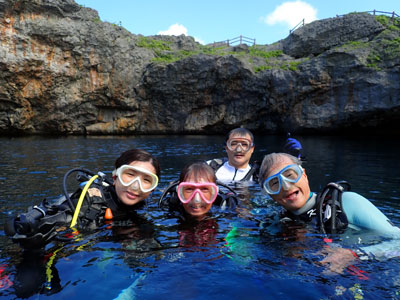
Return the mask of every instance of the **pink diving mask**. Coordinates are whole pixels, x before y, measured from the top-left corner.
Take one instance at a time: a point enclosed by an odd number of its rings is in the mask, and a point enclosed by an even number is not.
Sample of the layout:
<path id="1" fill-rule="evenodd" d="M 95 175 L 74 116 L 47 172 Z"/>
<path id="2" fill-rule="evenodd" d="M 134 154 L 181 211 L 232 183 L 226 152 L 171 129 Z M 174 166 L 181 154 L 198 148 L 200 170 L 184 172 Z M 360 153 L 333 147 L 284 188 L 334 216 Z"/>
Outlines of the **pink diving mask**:
<path id="1" fill-rule="evenodd" d="M 207 203 L 210 204 L 214 202 L 218 194 L 218 188 L 216 184 L 212 182 L 195 183 L 191 182 L 181 182 L 177 187 L 177 191 L 178 197 L 182 203 L 189 203 L 194 197 L 195 199 L 196 194 L 199 195 L 202 200 Z"/>

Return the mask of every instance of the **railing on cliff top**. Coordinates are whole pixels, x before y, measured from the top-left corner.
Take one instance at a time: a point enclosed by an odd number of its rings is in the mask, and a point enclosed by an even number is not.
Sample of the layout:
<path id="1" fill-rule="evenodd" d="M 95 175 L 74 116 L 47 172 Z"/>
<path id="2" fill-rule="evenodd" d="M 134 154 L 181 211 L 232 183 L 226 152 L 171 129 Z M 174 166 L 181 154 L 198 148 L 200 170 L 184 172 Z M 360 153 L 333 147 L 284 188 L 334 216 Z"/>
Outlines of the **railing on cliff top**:
<path id="1" fill-rule="evenodd" d="M 230 46 L 238 43 L 240 45 L 244 44 L 256 46 L 256 39 L 249 38 L 241 35 L 239 37 L 235 37 L 235 38 L 217 42 L 214 42 L 208 45 L 212 45 L 213 47 Z M 396 18 L 400 18 L 400 16 L 393 11 L 394 12 L 389 12 L 379 11 L 374 9 L 373 11 L 364 11 L 367 13 L 372 13 L 373 15 L 380 14 L 387 14 L 392 16 L 392 19 L 396 17 Z M 305 25 L 305 18 L 303 18 L 300 22 L 289 31 L 289 35 L 291 34 L 297 29 Z M 343 15 L 336 15 L 336 17 L 341 17 L 345 15 Z"/>
<path id="2" fill-rule="evenodd" d="M 256 45 L 256 39 L 249 38 L 241 35 L 239 37 L 235 37 L 235 38 L 217 42 L 212 43 L 211 45 L 214 47 L 227 46 L 231 46 L 236 44 L 240 45 L 244 44 L 251 45 Z"/>
<path id="3" fill-rule="evenodd" d="M 303 18 L 301 22 L 300 22 L 293 28 L 289 31 L 289 35 L 290 34 L 298 28 L 304 26 L 305 24 L 305 18 Z"/>
<path id="4" fill-rule="evenodd" d="M 379 11 L 374 9 L 373 11 L 364 11 L 367 13 L 372 13 L 373 15 L 380 14 L 386 14 L 391 15 L 392 19 L 396 17 L 396 18 L 400 18 L 400 16 L 393 11 L 394 12 L 389 12 Z M 304 19 L 300 22 L 294 27 L 289 31 L 289 35 L 295 31 L 297 29 L 305 25 L 305 19 L 303 18 Z M 343 15 L 336 15 L 336 17 L 341 17 L 345 15 Z"/>

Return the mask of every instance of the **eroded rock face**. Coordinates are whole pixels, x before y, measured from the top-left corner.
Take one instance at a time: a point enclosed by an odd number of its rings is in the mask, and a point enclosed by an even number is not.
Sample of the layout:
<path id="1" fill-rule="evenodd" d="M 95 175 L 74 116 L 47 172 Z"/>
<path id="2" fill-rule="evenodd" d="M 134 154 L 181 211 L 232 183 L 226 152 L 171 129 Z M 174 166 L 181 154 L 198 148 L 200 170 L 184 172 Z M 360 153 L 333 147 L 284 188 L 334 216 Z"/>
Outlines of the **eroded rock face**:
<path id="1" fill-rule="evenodd" d="M 0 134 L 29 133 L 85 134 L 174 133 L 225 133 L 228 129 L 243 125 L 255 131 L 273 133 L 289 131 L 296 132 L 329 132 L 336 130 L 383 128 L 398 130 L 400 99 L 400 47 L 396 48 L 400 37 L 400 27 L 396 25 L 389 30 L 369 14 L 353 14 L 338 18 L 316 21 L 299 29 L 287 38 L 268 48 L 283 51 L 274 66 L 255 73 L 254 64 L 265 64 L 265 59 L 252 57 L 248 47 L 234 47 L 223 56 L 212 53 L 195 54 L 201 47 L 190 37 L 154 37 L 150 39 L 168 46 L 164 53 L 192 53 L 170 62 L 158 62 L 154 60 L 159 54 L 152 46 L 142 46 L 142 36 L 133 35 L 118 25 L 101 22 L 96 11 L 79 6 L 73 0 L 0 0 Z"/>
<path id="2" fill-rule="evenodd" d="M 344 44 L 350 41 L 354 41 L 364 39 L 368 39 L 382 32 L 385 28 L 374 16 L 367 13 L 359 13 L 355 14 L 351 14 L 339 17 L 315 21 L 294 31 L 291 35 L 282 42 L 284 52 L 293 57 L 302 57 L 310 55 L 318 55 L 336 46 Z"/>
<path id="3" fill-rule="evenodd" d="M 140 82 L 144 66 L 154 57 L 152 52 L 135 46 L 136 38 L 122 28 L 111 24 L 100 22 L 97 13 L 90 9 L 80 7 L 73 1 L 63 1 L 6 1 L 1 13 L 0 86 L 0 130 L 14 130 L 32 133 L 47 132 L 83 133 L 85 128 L 99 122 L 105 122 L 109 119 L 124 117 L 128 112 L 137 110 L 137 101 L 133 88 Z M 104 131 L 110 133 L 119 131 L 118 126 L 112 130 Z"/>

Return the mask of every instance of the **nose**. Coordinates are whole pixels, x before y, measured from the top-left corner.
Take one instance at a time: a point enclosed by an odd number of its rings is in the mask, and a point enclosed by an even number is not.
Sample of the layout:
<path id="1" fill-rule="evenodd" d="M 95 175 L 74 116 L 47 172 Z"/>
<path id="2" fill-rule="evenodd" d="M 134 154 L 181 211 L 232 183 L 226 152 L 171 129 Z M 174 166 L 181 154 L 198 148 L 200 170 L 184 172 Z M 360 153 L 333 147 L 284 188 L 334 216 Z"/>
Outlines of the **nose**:
<path id="1" fill-rule="evenodd" d="M 287 191 L 288 190 L 292 187 L 293 184 L 289 182 L 285 181 L 287 180 L 282 179 L 281 182 L 282 188 Z"/>
<path id="2" fill-rule="evenodd" d="M 201 198 L 198 192 L 197 191 L 194 197 L 194 203 L 199 204 L 202 202 Z"/>
<path id="3" fill-rule="evenodd" d="M 135 180 L 130 186 L 131 189 L 135 191 L 139 190 L 140 187 L 139 184 L 138 180 Z"/>
<path id="4" fill-rule="evenodd" d="M 235 152 L 242 152 L 243 150 L 242 145 L 239 143 L 235 150 Z"/>

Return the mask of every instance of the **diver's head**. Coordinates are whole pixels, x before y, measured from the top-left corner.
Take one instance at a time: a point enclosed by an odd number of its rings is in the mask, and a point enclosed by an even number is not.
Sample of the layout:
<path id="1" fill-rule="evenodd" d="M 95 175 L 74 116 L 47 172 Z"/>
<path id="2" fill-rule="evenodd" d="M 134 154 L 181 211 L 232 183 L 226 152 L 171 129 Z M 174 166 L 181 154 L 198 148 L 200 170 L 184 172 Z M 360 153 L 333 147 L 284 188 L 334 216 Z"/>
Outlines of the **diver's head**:
<path id="1" fill-rule="evenodd" d="M 236 168 L 246 168 L 250 162 L 251 156 L 254 150 L 254 136 L 250 131 L 245 128 L 237 128 L 230 131 L 227 135 L 225 145 L 225 149 L 227 153 L 229 162 L 230 165 Z"/>
<path id="2" fill-rule="evenodd" d="M 289 154 L 283 153 L 272 153 L 265 156 L 260 168 L 259 182 L 264 191 L 268 193 L 274 200 L 288 210 L 293 211 L 297 210 L 303 207 L 311 194 L 307 176 L 305 171 L 301 166 L 301 161 L 297 158 Z"/>
<path id="3" fill-rule="evenodd" d="M 133 148 L 124 152 L 116 159 L 115 164 L 115 169 L 117 169 L 121 166 L 124 165 L 128 165 L 135 161 L 140 162 L 149 162 L 153 167 L 155 172 L 153 173 L 159 177 L 160 177 L 160 166 L 158 161 L 153 155 L 146 151 L 141 149 L 137 149 Z"/>
<path id="4" fill-rule="evenodd" d="M 209 165 L 204 162 L 197 162 L 186 166 L 182 171 L 179 178 L 180 183 L 177 188 L 178 196 L 186 212 L 190 215 L 196 218 L 202 218 L 211 208 L 218 194 L 218 188 L 216 185 L 216 178 L 214 170 Z"/>
<path id="5" fill-rule="evenodd" d="M 126 205 L 133 205 L 147 198 L 157 185 L 160 172 L 160 167 L 157 159 L 145 150 L 137 149 L 130 149 L 130 150 L 123 152 L 115 162 L 115 169 L 113 173 L 114 186 L 117 194 L 122 203 Z"/>

